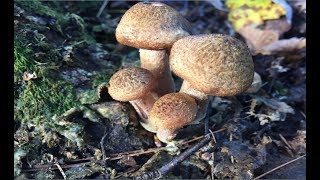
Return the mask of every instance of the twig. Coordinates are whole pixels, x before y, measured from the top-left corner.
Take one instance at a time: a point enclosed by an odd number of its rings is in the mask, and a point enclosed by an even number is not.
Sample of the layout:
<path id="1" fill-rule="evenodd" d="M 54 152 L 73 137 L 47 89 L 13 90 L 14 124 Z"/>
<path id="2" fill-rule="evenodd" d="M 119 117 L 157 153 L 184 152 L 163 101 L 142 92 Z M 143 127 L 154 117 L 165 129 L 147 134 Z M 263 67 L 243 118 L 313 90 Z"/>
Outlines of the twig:
<path id="1" fill-rule="evenodd" d="M 184 145 L 184 144 L 188 144 L 188 143 L 196 141 L 203 138 L 205 136 L 203 135 L 201 136 L 199 136 L 194 138 L 187 141 L 185 141 L 177 145 L 178 147 Z"/>
<path id="2" fill-rule="evenodd" d="M 267 173 L 264 173 L 253 179 L 254 180 L 260 179 L 261 178 L 266 175 L 275 171 L 283 167 L 296 161 L 306 156 L 307 155 L 303 155 L 299 157 L 292 160 L 277 167 L 272 169 L 271 170 L 266 172 Z"/>
<path id="3" fill-rule="evenodd" d="M 211 101 L 210 102 L 210 97 L 209 99 L 205 106 L 205 111 L 206 113 L 204 125 L 205 129 L 205 134 L 204 132 L 205 135 L 209 133 L 209 109 L 208 111 L 209 108 L 208 107 Z"/>
<path id="4" fill-rule="evenodd" d="M 215 156 L 213 151 L 211 154 L 212 159 L 211 170 L 211 179 L 214 179 L 214 172 L 215 164 L 214 166 Z"/>
<path id="5" fill-rule="evenodd" d="M 282 135 L 283 134 L 279 133 L 279 136 L 284 143 L 291 149 L 294 149 L 292 147 Z"/>
<path id="6" fill-rule="evenodd" d="M 306 118 L 306 117 L 305 113 L 300 110 L 299 112 L 301 113 L 304 118 L 305 120 Z"/>
<path id="7" fill-rule="evenodd" d="M 43 165 L 36 168 L 30 169 L 21 170 L 23 171 L 21 172 L 30 172 L 42 170 L 47 170 L 45 169 L 51 168 L 51 170 L 56 170 L 60 168 L 56 167 L 52 167 L 52 165 Z M 91 163 L 91 161 L 87 162 L 85 162 L 73 164 L 66 165 L 60 166 L 63 170 L 64 169 L 68 168 L 77 167 L 83 165 L 85 165 Z"/>
<path id="8" fill-rule="evenodd" d="M 105 127 L 105 129 L 103 137 L 102 137 L 100 142 L 101 150 L 103 155 L 103 159 L 106 159 L 105 150 L 104 145 L 105 139 L 107 136 L 107 127 Z"/>
<path id="9" fill-rule="evenodd" d="M 116 160 L 121 159 L 123 155 L 132 156 L 136 156 L 144 154 L 153 153 L 164 150 L 167 148 L 165 147 L 162 147 L 158 148 L 152 148 L 145 150 L 139 150 L 126 152 L 114 154 L 111 154 L 108 158 L 107 156 L 106 160 Z M 182 147 L 182 146 L 198 140 L 203 138 L 205 136 L 198 136 L 200 137 L 196 137 L 187 141 L 185 141 L 177 145 L 178 147 Z"/>
<path id="10" fill-rule="evenodd" d="M 210 133 L 212 136 L 213 140 L 215 144 L 217 143 L 214 133 L 213 134 L 212 130 L 209 129 Z"/>
<path id="11" fill-rule="evenodd" d="M 99 11 L 96 16 L 98 19 L 107 5 L 109 1 L 110 0 L 104 0 L 103 4 L 102 5 L 99 10 Z"/>
<path id="12" fill-rule="evenodd" d="M 286 151 L 290 154 L 291 157 L 294 157 L 294 152 L 293 154 L 294 150 L 292 147 L 282 135 L 283 134 L 279 133 L 279 136 L 283 142 L 284 142 L 287 147 L 285 147 Z"/>
<path id="13" fill-rule="evenodd" d="M 105 160 L 103 164 L 104 164 L 105 168 L 105 173 L 107 173 L 107 169 L 108 169 L 106 161 L 105 149 L 104 144 L 106 138 L 108 133 L 107 132 L 107 127 L 105 127 L 105 129 L 103 137 L 101 139 L 100 144 L 103 157 L 104 161 Z"/>
<path id="14" fill-rule="evenodd" d="M 277 77 L 277 73 L 275 73 L 275 78 L 274 76 L 270 84 L 269 88 L 267 92 L 270 93 L 271 93 L 273 87 L 275 83 Z"/>
<path id="15" fill-rule="evenodd" d="M 167 164 L 161 167 L 161 168 L 151 172 L 143 174 L 134 178 L 135 179 L 158 179 L 162 177 L 170 171 L 177 165 L 183 161 L 187 158 L 192 154 L 208 143 L 210 140 L 210 136 L 208 135 L 206 135 L 204 139 L 203 139 L 198 143 L 192 147 L 188 149 L 175 158 Z"/>
<path id="16" fill-rule="evenodd" d="M 59 163 L 54 164 L 57 166 L 64 179 L 65 180 L 66 180 L 66 176 L 63 170 L 59 164 Z"/>
<path id="17" fill-rule="evenodd" d="M 232 164 L 234 164 L 234 156 L 232 155 L 231 154 L 230 159 Z M 229 138 L 229 141 L 232 141 L 233 139 L 233 135 L 231 131 Z"/>
<path id="18" fill-rule="evenodd" d="M 232 164 L 234 164 L 234 156 L 231 155 L 230 159 Z"/>
<path id="19" fill-rule="evenodd" d="M 89 164 L 93 162 L 100 163 L 106 160 L 117 160 L 122 158 L 124 156 L 122 155 L 133 156 L 139 156 L 137 155 L 152 153 L 164 150 L 166 149 L 166 147 L 163 147 L 159 148 L 152 148 L 145 150 L 138 150 L 120 153 L 112 154 L 107 157 L 103 160 L 96 160 L 93 158 L 92 157 L 88 158 L 79 159 L 75 162 L 79 162 L 79 163 L 64 165 L 61 166 L 62 169 L 77 167 L 83 165 Z M 25 169 L 21 171 L 26 172 L 31 172 L 35 171 L 44 170 L 50 168 L 53 170 L 57 170 L 59 168 L 55 167 L 51 167 L 54 165 L 50 165 L 47 164 L 43 165 L 34 165 L 37 166 L 32 169 Z M 205 136 L 201 135 L 203 136 L 196 137 L 187 141 L 182 142 L 177 145 L 178 147 L 182 147 L 182 146 L 198 140 L 204 138 Z M 223 128 L 212 132 L 212 134 L 213 134 L 226 130 L 226 128 Z M 82 161 L 87 161 L 85 162 L 80 162 Z"/>
<path id="20" fill-rule="evenodd" d="M 119 173 L 116 177 L 115 175 L 114 179 L 117 179 L 123 176 L 124 174 L 131 173 L 137 170 L 136 168 L 131 168 L 133 169 L 129 169 L 128 171 L 121 173 Z"/>
<path id="21" fill-rule="evenodd" d="M 208 113 L 205 118 L 204 126 L 205 128 L 204 134 L 208 134 L 209 132 L 209 118 Z"/>
<path id="22" fill-rule="evenodd" d="M 124 154 L 125 155 L 130 156 L 130 157 L 134 156 L 138 156 L 144 154 L 152 153 L 157 152 L 163 150 L 165 150 L 166 147 L 162 147 L 158 148 L 151 148 L 147 150 L 141 150 L 129 152 L 122 153 L 110 155 L 111 156 L 115 156 L 113 157 L 106 157 L 106 160 L 117 160 L 122 158 Z"/>
<path id="23" fill-rule="evenodd" d="M 122 158 L 124 154 L 125 155 L 132 156 L 137 156 L 143 154 L 153 153 L 159 151 L 167 149 L 165 148 L 167 147 L 163 147 L 159 148 L 152 148 L 145 150 L 140 150 L 125 152 L 121 153 L 111 154 L 110 157 L 106 157 L 105 160 L 117 160 Z M 75 167 L 88 164 L 92 162 L 101 162 L 104 160 L 97 161 L 91 157 L 89 158 L 78 159 L 76 162 L 80 162 L 81 163 L 77 163 L 66 165 L 62 165 L 62 167 L 63 169 L 68 168 Z M 22 171 L 25 172 L 29 172 L 43 170 L 50 168 L 53 170 L 57 170 L 59 168 L 55 167 L 51 167 L 54 165 L 50 165 L 46 164 L 48 165 L 42 165 L 34 167 L 33 169 L 27 169 Z M 203 138 L 205 136 L 200 136 L 198 137 L 197 137 L 181 143 L 177 145 L 179 147 L 184 145 L 198 140 Z M 215 133 L 216 133 L 224 130 L 225 129 L 221 129 L 214 132 Z M 81 162 L 82 161 L 87 161 L 85 162 Z"/>
<path id="24" fill-rule="evenodd" d="M 209 160 L 210 167 L 211 173 L 211 179 L 215 179 L 214 176 L 214 172 L 215 164 L 214 166 L 215 156 L 214 151 L 211 152 L 211 164 Z M 209 130 L 211 135 L 214 143 L 217 144 L 217 142 L 214 134 L 210 128 Z"/>
<path id="25" fill-rule="evenodd" d="M 164 150 L 167 148 L 165 147 L 161 147 L 159 148 L 152 148 L 145 150 L 139 150 L 126 152 L 114 154 L 111 154 L 108 158 L 107 156 L 106 160 L 116 160 L 121 159 L 123 155 L 132 156 L 137 156 L 142 154 L 146 154 L 154 152 L 158 152 L 159 151 Z M 198 136 L 200 137 L 196 137 L 187 141 L 182 142 L 176 146 L 181 147 L 183 147 L 182 146 L 198 140 L 203 138 L 206 136 Z M 223 128 L 212 132 L 212 134 L 214 134 L 225 130 L 227 128 Z"/>

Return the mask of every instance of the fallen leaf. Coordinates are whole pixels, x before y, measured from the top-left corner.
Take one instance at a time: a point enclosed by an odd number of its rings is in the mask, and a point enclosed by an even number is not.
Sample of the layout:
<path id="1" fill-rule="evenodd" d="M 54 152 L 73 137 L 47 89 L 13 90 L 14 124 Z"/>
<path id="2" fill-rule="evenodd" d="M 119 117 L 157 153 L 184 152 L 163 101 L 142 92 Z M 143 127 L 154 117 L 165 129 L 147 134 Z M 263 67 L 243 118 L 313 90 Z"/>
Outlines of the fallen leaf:
<path id="1" fill-rule="evenodd" d="M 124 167 L 129 166 L 129 167 L 133 167 L 137 165 L 137 164 L 134 158 L 130 156 L 126 155 L 124 155 L 118 162 L 118 164 Z"/>
<path id="2" fill-rule="evenodd" d="M 238 31 L 245 26 L 252 23 L 257 24 L 263 24 L 264 20 L 278 19 L 282 16 L 287 14 L 286 13 L 285 9 L 281 6 L 272 2 L 271 0 L 253 0 L 249 1 L 245 0 L 227 0 L 225 4 L 230 10 L 229 16 L 228 18 L 229 20 L 232 24 L 235 30 Z"/>
<path id="3" fill-rule="evenodd" d="M 100 173 L 105 172 L 105 168 L 97 163 L 92 163 L 87 166 L 74 167 L 69 169 L 65 171 L 65 175 L 67 176 L 67 179 L 83 179 L 87 177 L 87 178 L 96 173 Z"/>
<path id="4" fill-rule="evenodd" d="M 263 97 L 252 95 L 250 96 L 253 98 L 250 106 L 250 110 L 245 113 L 256 118 L 260 121 L 260 125 L 265 125 L 263 124 L 269 123 L 273 121 L 285 121 L 287 112 L 288 113 L 293 114 L 295 113 L 294 109 L 285 103 L 283 102 L 278 101 L 274 99 L 268 99 Z M 259 104 L 260 104 L 262 103 L 266 106 L 262 106 L 259 112 L 263 112 L 261 113 L 256 113 L 255 107 Z"/>
<path id="5" fill-rule="evenodd" d="M 223 151 L 223 160 L 217 163 L 216 164 L 213 170 L 215 176 L 220 179 L 230 178 L 235 179 L 252 179 L 253 174 L 252 172 L 256 169 L 264 165 L 267 159 L 266 145 L 270 143 L 269 142 L 265 144 L 258 144 L 257 146 L 253 147 L 246 142 L 240 141 L 227 141 L 222 143 L 221 152 Z M 233 164 L 230 160 L 232 156 L 234 160 Z M 227 149 L 226 151 L 222 149 Z"/>
<path id="6" fill-rule="evenodd" d="M 293 38 L 281 40 L 275 41 L 275 42 L 268 45 L 263 48 L 261 53 L 264 54 L 275 54 L 285 52 L 292 52 L 306 47 L 306 39 L 304 38 L 299 38 L 293 37 Z"/>
<path id="7" fill-rule="evenodd" d="M 270 20 L 266 21 L 265 24 L 265 29 L 268 30 L 266 29 L 272 30 L 278 32 L 279 35 L 281 35 L 286 32 L 290 30 L 291 26 L 285 19 L 286 18 L 279 18 L 281 19 Z"/>
<path id="8" fill-rule="evenodd" d="M 28 151 L 24 150 L 21 148 L 15 148 L 14 157 L 14 176 L 18 176 L 21 172 L 22 163 L 21 160 L 22 159 L 27 155 Z"/>
<path id="9" fill-rule="evenodd" d="M 286 53 L 295 51 L 304 48 L 306 44 L 305 38 L 298 38 L 294 37 L 289 39 L 283 39 L 279 40 L 282 34 L 286 32 L 291 29 L 292 9 L 290 5 L 284 0 L 254 0 L 250 1 L 238 0 L 227 0 L 225 4 L 230 10 L 228 19 L 232 24 L 234 29 L 240 34 L 244 37 L 251 51 L 252 55 L 256 55 L 260 53 L 264 55 L 268 55 L 280 53 Z"/>
<path id="10" fill-rule="evenodd" d="M 28 81 L 32 79 L 36 79 L 37 77 L 36 73 L 35 72 L 31 73 L 27 72 L 24 72 L 23 76 L 23 80 L 26 81 Z"/>
<path id="11" fill-rule="evenodd" d="M 257 28 L 257 24 L 251 24 L 241 28 L 238 32 L 246 39 L 247 44 L 250 49 L 252 55 L 255 55 L 263 51 L 263 47 L 271 44 L 279 39 L 279 34 L 275 31 L 269 29 L 265 30 L 262 30 Z"/>
<path id="12" fill-rule="evenodd" d="M 259 29 L 256 24 L 252 24 L 245 26 L 238 31 L 246 40 L 247 43 L 250 50 L 253 55 L 260 53 L 264 55 L 276 54 L 277 53 L 283 53 L 290 52 L 301 49 L 306 47 L 306 39 L 304 38 L 298 38 L 294 37 L 289 39 L 285 39 L 279 40 L 280 35 L 286 30 L 289 28 L 283 27 L 281 30 L 281 27 L 276 25 L 276 22 L 274 25 L 270 24 L 267 26 L 265 26 L 269 28 L 261 29 Z"/>
<path id="13" fill-rule="evenodd" d="M 295 114 L 294 113 L 294 109 L 290 106 L 285 103 L 286 102 L 281 102 L 274 99 L 268 99 L 263 97 L 255 96 L 255 98 L 258 102 L 262 102 L 263 103 L 267 106 L 271 108 L 280 112 L 287 113 Z"/>

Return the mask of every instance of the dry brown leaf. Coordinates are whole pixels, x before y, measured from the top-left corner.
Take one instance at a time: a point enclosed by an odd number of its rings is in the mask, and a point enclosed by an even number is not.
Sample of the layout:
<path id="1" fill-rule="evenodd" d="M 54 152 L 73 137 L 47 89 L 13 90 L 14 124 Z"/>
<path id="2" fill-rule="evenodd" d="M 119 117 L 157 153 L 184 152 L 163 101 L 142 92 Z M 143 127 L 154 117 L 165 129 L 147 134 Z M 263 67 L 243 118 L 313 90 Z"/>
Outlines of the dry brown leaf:
<path id="1" fill-rule="evenodd" d="M 297 38 L 295 37 L 288 39 L 279 40 L 280 35 L 289 28 L 284 24 L 277 26 L 276 22 L 280 21 L 275 21 L 268 23 L 264 29 L 259 29 L 257 25 L 252 24 L 245 26 L 239 30 L 239 33 L 245 38 L 250 49 L 252 54 L 255 55 L 259 53 L 266 55 L 281 53 L 290 52 L 301 49 L 306 47 L 306 38 Z M 284 21 L 286 20 L 281 20 Z"/>
<path id="2" fill-rule="evenodd" d="M 293 38 L 281 40 L 276 41 L 273 43 L 268 45 L 263 48 L 263 54 L 271 54 L 284 52 L 288 52 L 298 50 L 306 47 L 306 39 L 304 38 L 299 38 L 293 37 Z"/>
<path id="3" fill-rule="evenodd" d="M 279 34 L 275 31 L 269 29 L 265 30 L 258 29 L 257 26 L 258 25 L 252 24 L 245 26 L 240 29 L 239 32 L 246 40 L 247 44 L 249 47 L 252 54 L 255 55 L 262 51 L 263 47 L 271 44 L 279 39 Z"/>
<path id="4" fill-rule="evenodd" d="M 265 24 L 265 29 L 268 30 L 266 29 L 272 30 L 278 32 L 279 35 L 281 35 L 286 32 L 290 30 L 291 26 L 285 18 L 279 18 L 281 19 L 270 20 L 266 21 Z"/>

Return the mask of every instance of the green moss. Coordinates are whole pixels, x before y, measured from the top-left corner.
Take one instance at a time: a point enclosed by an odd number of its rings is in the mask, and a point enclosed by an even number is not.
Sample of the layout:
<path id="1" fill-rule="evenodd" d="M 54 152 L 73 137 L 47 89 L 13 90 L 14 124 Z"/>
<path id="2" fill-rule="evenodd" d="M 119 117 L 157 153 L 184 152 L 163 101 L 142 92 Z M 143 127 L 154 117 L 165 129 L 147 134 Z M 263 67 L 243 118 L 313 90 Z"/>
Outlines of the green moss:
<path id="1" fill-rule="evenodd" d="M 104 88 L 108 84 L 109 80 L 114 73 L 115 73 L 116 69 L 108 69 L 106 70 L 105 70 L 101 73 L 97 75 L 93 78 L 92 84 L 92 88 L 89 90 L 87 90 L 79 95 L 79 100 L 81 103 L 82 104 L 91 104 L 95 103 L 99 100 L 100 96 L 100 92 L 103 85 Z"/>
<path id="2" fill-rule="evenodd" d="M 53 123 L 46 123 L 46 126 L 55 131 L 66 137 L 66 138 L 72 142 L 76 143 L 78 147 L 82 147 L 84 145 L 83 134 L 84 125 L 81 125 L 83 124 L 67 121 L 54 117 Z"/>
<path id="3" fill-rule="evenodd" d="M 33 120 L 37 122 L 41 122 L 41 120 L 46 120 L 50 119 L 54 114 L 59 115 L 63 113 L 67 110 L 80 104 L 76 100 L 73 90 L 72 84 L 50 75 L 52 72 L 52 70 L 48 70 L 42 66 L 36 64 L 30 57 L 32 50 L 27 48 L 23 49 L 19 43 L 15 43 L 14 51 L 14 55 L 15 91 L 15 119 L 23 122 Z M 22 76 L 25 71 L 31 72 L 35 72 L 38 78 L 26 82 L 22 81 Z"/>
<path id="4" fill-rule="evenodd" d="M 41 123 L 41 120 L 46 120 L 50 119 L 54 115 L 60 115 L 69 109 L 76 106 L 78 104 L 75 100 L 73 92 L 72 86 L 62 81 L 56 81 L 49 79 L 43 77 L 43 78 L 32 81 L 26 82 L 24 89 L 20 94 L 16 104 L 16 112 L 18 120 L 25 121 L 34 120 Z"/>
<path id="5" fill-rule="evenodd" d="M 27 71 L 32 72 L 35 70 L 34 65 L 34 63 L 29 61 L 22 52 L 22 48 L 15 42 L 14 47 L 14 70 L 15 74 L 14 78 L 14 82 L 17 83 L 22 76 L 24 71 Z M 32 51 L 31 49 L 27 48 L 24 49 L 25 53 L 31 53 Z"/>
<path id="6" fill-rule="evenodd" d="M 274 87 L 277 93 L 281 96 L 286 96 L 288 93 L 288 89 L 285 87 L 284 86 L 281 82 L 277 81 L 276 80 Z"/>
<path id="7" fill-rule="evenodd" d="M 86 33 L 83 33 L 79 39 L 85 40 L 87 42 L 91 44 L 92 43 L 96 43 L 96 40 L 90 35 Z"/>
<path id="8" fill-rule="evenodd" d="M 37 0 L 33 0 L 31 1 L 19 1 L 15 2 L 28 12 L 37 14 L 41 16 L 48 17 L 50 17 L 56 20 L 56 21 L 52 27 L 55 30 L 63 35 L 65 35 L 66 34 L 62 31 L 70 26 L 70 22 L 72 23 L 76 23 L 76 25 L 71 23 L 71 27 L 79 27 L 75 30 L 76 32 L 81 34 L 77 35 L 72 38 L 84 40 L 90 43 L 94 43 L 96 42 L 94 38 L 90 35 L 89 35 L 85 29 L 85 23 L 83 19 L 79 16 L 75 14 L 69 13 L 65 15 L 63 11 L 63 7 L 64 3 L 62 2 L 41 2 Z M 43 29 L 43 27 L 37 24 L 33 23 L 28 23 L 24 25 L 25 28 L 28 27 L 31 29 Z M 46 6 L 44 3 L 48 4 L 50 7 Z M 82 4 L 87 4 L 85 3 L 79 3 Z"/>
<path id="9" fill-rule="evenodd" d="M 16 1 L 17 4 L 23 6 L 23 8 L 27 11 L 31 12 L 35 12 L 40 15 L 43 16 L 47 16 L 52 17 L 56 19 L 61 22 L 63 21 L 64 17 L 64 15 L 56 11 L 60 9 L 60 8 L 53 10 L 52 7 L 49 7 L 40 2 L 41 1 L 36 0 L 33 0 L 29 1 Z M 57 5 L 56 7 L 58 7 Z"/>
<path id="10" fill-rule="evenodd" d="M 111 78 L 111 76 L 115 73 L 117 69 L 108 69 L 103 72 L 97 75 L 96 76 L 93 81 L 92 84 L 92 88 L 94 89 L 98 87 L 100 85 L 104 83 L 108 83 L 110 78 Z"/>

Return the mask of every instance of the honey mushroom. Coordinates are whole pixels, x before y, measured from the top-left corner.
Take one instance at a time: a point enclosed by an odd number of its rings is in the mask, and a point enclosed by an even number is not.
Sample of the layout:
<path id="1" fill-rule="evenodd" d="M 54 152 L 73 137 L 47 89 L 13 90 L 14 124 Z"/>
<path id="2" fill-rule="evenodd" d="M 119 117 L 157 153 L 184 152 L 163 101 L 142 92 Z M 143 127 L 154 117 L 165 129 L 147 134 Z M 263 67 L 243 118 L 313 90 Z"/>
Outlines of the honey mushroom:
<path id="1" fill-rule="evenodd" d="M 159 98 L 154 104 L 150 112 L 149 118 L 148 122 L 151 127 L 156 130 L 158 139 L 163 142 L 167 143 L 171 141 L 175 137 L 178 130 L 184 126 L 190 124 L 196 116 L 197 112 L 197 105 L 195 99 L 187 94 L 183 93 L 169 93 Z"/>
<path id="2" fill-rule="evenodd" d="M 174 43 L 171 49 L 170 58 L 170 65 L 173 72 L 184 80 L 180 90 L 180 92 L 188 94 L 196 99 L 198 106 L 198 112 L 194 122 L 197 122 L 205 117 L 208 103 L 209 96 L 231 96 L 239 94 L 247 90 L 252 83 L 254 74 L 254 64 L 248 47 L 242 42 L 230 36 L 221 34 L 207 34 L 203 35 L 192 35 L 181 39 Z"/>
<path id="3" fill-rule="evenodd" d="M 108 92 L 113 99 L 124 102 L 129 102 L 133 106 L 140 117 L 141 118 L 140 123 L 145 129 L 151 132 L 156 132 L 156 130 L 149 126 L 148 119 L 149 113 L 155 101 L 159 98 L 157 94 L 153 90 L 156 84 L 155 79 L 151 72 L 145 69 L 138 67 L 128 67 L 130 68 L 125 68 L 118 71 L 110 78 L 108 89 Z"/>
<path id="4" fill-rule="evenodd" d="M 188 21 L 180 15 L 178 11 L 167 5 L 159 2 L 140 2 L 131 7 L 122 17 L 116 29 L 116 38 L 119 43 L 139 49 L 141 63 L 141 67 L 151 71 L 157 80 L 155 91 L 159 96 L 176 91 L 170 69 L 168 57 L 168 50 L 171 48 L 172 44 L 183 37 L 190 35 L 191 27 Z"/>

